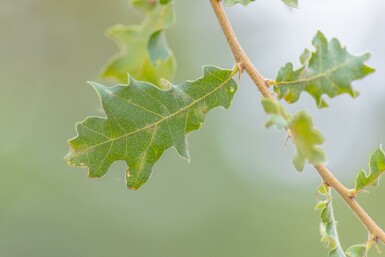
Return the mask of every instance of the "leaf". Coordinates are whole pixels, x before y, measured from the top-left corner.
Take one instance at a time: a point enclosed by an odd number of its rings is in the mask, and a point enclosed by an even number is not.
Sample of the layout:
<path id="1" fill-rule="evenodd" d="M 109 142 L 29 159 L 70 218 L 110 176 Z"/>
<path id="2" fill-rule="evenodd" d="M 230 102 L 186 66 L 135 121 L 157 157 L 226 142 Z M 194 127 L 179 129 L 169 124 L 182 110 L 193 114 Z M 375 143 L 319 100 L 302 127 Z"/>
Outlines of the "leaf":
<path id="1" fill-rule="evenodd" d="M 239 3 L 245 6 L 249 4 L 250 2 L 254 2 L 256 0 L 224 0 L 224 5 L 229 7 L 234 5 L 235 4 Z"/>
<path id="2" fill-rule="evenodd" d="M 350 257 L 366 257 L 367 255 L 367 249 L 366 245 L 362 244 L 358 245 L 354 245 L 350 247 L 346 250 L 346 255 Z"/>
<path id="3" fill-rule="evenodd" d="M 163 31 L 175 23 L 175 19 L 172 1 L 163 1 L 160 3 L 157 1 L 139 0 L 135 0 L 130 3 L 136 7 L 143 8 L 146 12 L 146 17 L 140 26 L 132 25 L 127 26 L 119 24 L 114 26 L 107 30 L 107 36 L 114 40 L 119 47 L 120 52 L 109 60 L 102 72 L 102 76 L 116 79 L 117 81 L 125 83 L 127 78 L 128 73 L 135 77 L 137 80 L 150 82 L 158 86 L 162 86 L 161 79 L 172 80 L 176 70 L 176 61 L 173 53 L 170 49 L 165 38 Z"/>
<path id="4" fill-rule="evenodd" d="M 302 171 L 306 160 L 313 165 L 317 165 L 326 161 L 326 157 L 322 149 L 317 146 L 323 143 L 324 139 L 320 132 L 314 129 L 311 117 L 304 111 L 300 111 L 295 115 L 291 121 L 289 126 L 290 134 L 297 149 L 297 152 L 293 159 L 293 163 L 298 171 Z"/>
<path id="5" fill-rule="evenodd" d="M 353 89 L 351 85 L 352 81 L 364 78 L 367 75 L 375 71 L 374 69 L 364 64 L 370 57 L 369 53 L 358 56 L 354 56 L 347 52 L 346 48 L 341 46 L 339 41 L 334 38 L 329 42 L 319 30 L 313 40 L 313 44 L 316 50 L 309 55 L 306 51 L 301 57 L 301 63 L 304 65 L 295 71 L 292 63 L 289 63 L 279 70 L 275 83 L 275 91 L 278 95 L 279 99 L 283 98 L 289 103 L 293 103 L 297 101 L 304 90 L 316 100 L 317 107 L 323 108 L 328 106 L 322 97 L 323 93 L 327 95 L 331 98 L 346 93 L 354 97 L 358 96 L 358 92 Z"/>
<path id="6" fill-rule="evenodd" d="M 369 158 L 369 173 L 367 174 L 364 170 L 360 170 L 355 180 L 355 187 L 354 191 L 357 192 L 363 189 L 368 186 L 375 186 L 379 184 L 379 180 L 381 176 L 385 171 L 385 154 L 380 145 L 380 148 L 371 153 L 370 157 Z"/>
<path id="7" fill-rule="evenodd" d="M 116 85 L 112 87 L 108 87 L 92 82 L 90 83 L 95 89 L 99 95 L 107 117 L 89 117 L 76 125 L 78 135 L 69 141 L 70 151 L 66 158 L 70 165 L 74 166 L 89 167 L 89 177 L 96 178 L 104 176 L 112 163 L 118 160 L 124 160 L 128 166 L 126 177 L 129 189 L 137 189 L 148 180 L 152 172 L 152 167 L 167 148 L 174 147 L 183 158 L 189 159 L 186 136 L 190 132 L 201 127 L 209 110 L 221 106 L 228 109 L 238 86 L 232 78 L 233 74 L 231 70 L 224 70 L 211 66 L 204 66 L 202 77 L 194 81 L 188 81 L 176 86 L 170 84 L 170 88 L 166 91 L 146 82 L 141 82 L 129 77 L 129 85 Z"/>
<path id="8" fill-rule="evenodd" d="M 270 115 L 270 118 L 266 124 L 266 128 L 275 125 L 280 129 L 284 128 L 287 129 L 289 135 L 292 139 L 297 151 L 293 159 L 293 164 L 298 171 L 302 171 L 306 162 L 316 165 L 326 161 L 326 157 L 323 151 L 316 145 L 322 144 L 325 140 L 318 130 L 315 130 L 310 116 L 305 111 L 301 111 L 294 115 L 293 117 L 285 111 L 282 105 L 269 99 L 263 99 L 262 104 L 266 113 Z"/>
<path id="9" fill-rule="evenodd" d="M 332 197 L 329 188 L 326 190 L 322 189 L 322 193 L 320 189 L 318 193 L 325 194 L 326 192 L 326 200 L 320 201 L 317 204 L 317 209 L 321 211 L 320 215 L 321 225 L 320 223 L 321 240 L 325 245 L 326 247 L 330 249 L 328 255 L 330 257 L 346 257 L 346 256 L 340 244 L 337 229 L 337 223 L 334 216 L 333 208 L 331 198 Z"/>
<path id="10" fill-rule="evenodd" d="M 298 0 L 282 0 L 284 3 L 291 7 L 298 8 Z"/>
<path id="11" fill-rule="evenodd" d="M 266 99 L 262 99 L 262 104 L 264 109 L 266 113 L 270 115 L 270 118 L 265 125 L 267 129 L 273 125 L 276 125 L 278 129 L 288 128 L 290 123 L 291 117 L 286 111 L 283 107 L 283 106 L 269 99 L 264 98 Z"/>

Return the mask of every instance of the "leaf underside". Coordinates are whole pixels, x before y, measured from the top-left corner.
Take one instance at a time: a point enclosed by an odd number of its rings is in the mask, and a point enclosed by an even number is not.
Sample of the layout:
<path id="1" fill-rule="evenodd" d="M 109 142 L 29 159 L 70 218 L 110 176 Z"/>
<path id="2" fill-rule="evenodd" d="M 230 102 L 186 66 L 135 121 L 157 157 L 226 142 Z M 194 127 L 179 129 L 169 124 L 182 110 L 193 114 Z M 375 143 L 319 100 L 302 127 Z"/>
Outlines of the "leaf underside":
<path id="1" fill-rule="evenodd" d="M 162 88 L 162 83 L 161 79 L 172 80 L 176 70 L 176 61 L 173 53 L 170 49 L 168 45 L 163 31 L 176 23 L 172 1 L 163 1 L 133 0 L 130 5 L 143 9 L 146 13 L 146 17 L 140 26 L 134 25 L 123 25 L 119 24 L 112 27 L 107 30 L 106 35 L 115 41 L 121 51 L 110 59 L 103 69 L 102 76 L 112 78 L 121 83 L 126 83 L 128 73 L 132 76 L 141 81 L 147 81 L 156 85 Z"/>
<path id="2" fill-rule="evenodd" d="M 297 151 L 293 159 L 293 164 L 298 171 L 302 171 L 306 162 L 316 165 L 326 161 L 326 157 L 322 149 L 317 146 L 324 142 L 324 138 L 319 131 L 314 129 L 311 117 L 304 111 L 297 112 L 292 118 L 284 109 L 280 104 L 269 99 L 263 99 L 262 104 L 266 113 L 270 115 L 270 118 L 266 124 L 266 128 L 275 125 L 280 129 L 285 128 L 292 139 Z"/>
<path id="3" fill-rule="evenodd" d="M 321 240 L 325 245 L 326 247 L 330 249 L 328 255 L 330 257 L 346 257 L 345 253 L 341 246 L 338 235 L 337 228 L 337 223 L 334 216 L 333 207 L 331 199 L 331 195 L 330 190 L 331 189 L 324 185 L 319 188 L 318 193 L 327 197 L 327 199 L 317 203 L 316 209 L 320 211 L 320 218 L 321 222 L 320 224 Z"/>
<path id="4" fill-rule="evenodd" d="M 318 107 L 323 108 L 328 106 L 322 96 L 325 94 L 331 98 L 345 93 L 354 97 L 358 97 L 358 92 L 352 88 L 351 83 L 355 80 L 361 79 L 374 71 L 374 69 L 364 64 L 370 57 L 369 52 L 359 56 L 354 56 L 347 52 L 346 48 L 341 46 L 340 42 L 334 38 L 328 42 L 325 36 L 320 32 L 318 32 L 312 42 L 315 48 L 315 52 L 310 52 L 307 48 L 301 58 L 302 67 L 295 71 L 292 63 L 287 64 L 279 70 L 274 87 L 279 99 L 283 98 L 289 103 L 294 103 L 299 99 L 302 92 L 306 92 L 314 98 Z"/>
<path id="5" fill-rule="evenodd" d="M 170 88 L 166 90 L 161 89 L 149 83 L 137 81 L 130 76 L 129 85 L 119 85 L 108 87 L 92 82 L 90 83 L 95 89 L 99 95 L 107 117 L 90 117 L 76 125 L 78 136 L 69 141 L 70 151 L 66 158 L 70 165 L 89 167 L 89 177 L 97 178 L 104 176 L 112 163 L 118 160 L 126 161 L 128 167 L 126 175 L 127 185 L 130 189 L 137 189 L 148 180 L 152 172 L 152 167 L 167 148 L 174 147 L 183 158 L 189 159 L 186 136 L 190 132 L 200 128 L 208 111 L 220 106 L 228 109 L 238 86 L 232 78 L 233 74 L 231 70 L 224 70 L 211 66 L 204 66 L 203 71 L 203 76 L 195 81 L 188 81 L 176 86 L 170 84 Z"/>
<path id="6" fill-rule="evenodd" d="M 354 245 L 349 247 L 346 251 L 346 256 L 353 257 L 367 257 L 368 250 L 366 245 L 364 244 L 357 244 L 359 245 Z"/>
<path id="7" fill-rule="evenodd" d="M 367 174 L 364 170 L 360 170 L 355 180 L 355 189 L 353 189 L 357 192 L 364 189 L 365 187 L 370 186 L 375 186 L 379 184 L 379 181 L 381 176 L 385 171 L 385 154 L 381 147 L 380 148 L 371 153 L 370 157 L 369 158 L 369 173 Z"/>

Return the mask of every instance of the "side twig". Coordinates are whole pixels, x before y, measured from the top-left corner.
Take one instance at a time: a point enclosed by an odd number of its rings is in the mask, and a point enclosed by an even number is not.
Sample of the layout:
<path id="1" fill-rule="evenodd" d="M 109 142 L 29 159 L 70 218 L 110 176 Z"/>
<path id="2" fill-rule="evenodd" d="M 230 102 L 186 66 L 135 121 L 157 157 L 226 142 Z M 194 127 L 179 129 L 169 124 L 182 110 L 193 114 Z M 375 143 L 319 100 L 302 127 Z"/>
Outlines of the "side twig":
<path id="1" fill-rule="evenodd" d="M 243 50 L 239 43 L 230 23 L 225 12 L 222 4 L 220 0 L 210 0 L 212 6 L 222 29 L 225 36 L 231 49 L 236 62 L 240 66 L 247 72 L 262 95 L 266 98 L 276 100 L 274 96 L 269 89 L 267 80 L 259 73 Z M 373 220 L 358 203 L 355 198 L 345 186 L 323 165 L 313 165 L 325 183 L 335 190 L 345 202 L 365 227 L 375 240 L 379 240 L 385 243 L 385 233 Z"/>

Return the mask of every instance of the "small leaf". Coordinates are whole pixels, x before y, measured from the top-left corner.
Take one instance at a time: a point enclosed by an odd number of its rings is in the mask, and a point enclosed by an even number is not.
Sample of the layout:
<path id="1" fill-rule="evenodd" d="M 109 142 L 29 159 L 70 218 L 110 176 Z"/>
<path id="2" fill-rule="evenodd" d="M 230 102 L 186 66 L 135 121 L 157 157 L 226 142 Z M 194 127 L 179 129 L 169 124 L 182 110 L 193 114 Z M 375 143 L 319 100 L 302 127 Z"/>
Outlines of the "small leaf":
<path id="1" fill-rule="evenodd" d="M 354 245 L 349 247 L 346 251 L 346 255 L 350 257 L 366 257 L 367 255 L 367 249 L 366 245 L 361 244 L 359 245 Z"/>
<path id="2" fill-rule="evenodd" d="M 224 0 L 224 5 L 229 7 L 234 5 L 235 4 L 239 3 L 245 6 L 249 4 L 250 2 L 254 2 L 256 0 Z"/>
<path id="3" fill-rule="evenodd" d="M 321 211 L 320 215 L 321 225 L 320 223 L 321 240 L 325 245 L 326 247 L 330 249 L 328 255 L 330 257 L 346 257 L 346 256 L 340 244 L 337 229 L 337 223 L 334 216 L 333 206 L 331 201 L 332 197 L 331 194 L 330 189 L 325 192 L 323 187 L 323 190 L 318 192 L 322 194 L 326 193 L 327 200 L 324 200 L 317 203 L 316 209 Z"/>
<path id="4" fill-rule="evenodd" d="M 99 95 L 107 117 L 89 117 L 76 125 L 78 135 L 69 141 L 70 151 L 66 158 L 70 165 L 75 166 L 88 167 L 89 177 L 96 178 L 104 176 L 112 163 L 118 160 L 124 160 L 128 166 L 126 177 L 129 189 L 137 189 L 148 180 L 152 172 L 152 167 L 161 156 L 165 150 L 173 146 L 183 158 L 189 159 L 186 136 L 190 132 L 201 127 L 209 110 L 221 106 L 228 109 L 238 86 L 232 78 L 233 74 L 232 70 L 224 70 L 211 66 L 204 66 L 203 71 L 203 76 L 197 80 L 189 81 L 177 86 L 171 85 L 168 90 L 162 90 L 149 83 L 137 81 L 130 76 L 129 85 L 119 85 L 108 87 L 92 82 L 90 83 L 95 89 Z"/>
<path id="5" fill-rule="evenodd" d="M 316 165 L 326 161 L 326 157 L 323 151 L 317 145 L 321 144 L 325 141 L 323 137 L 319 131 L 314 129 L 311 117 L 304 111 L 300 111 L 293 117 L 288 128 L 289 128 L 291 136 L 295 145 L 296 145 L 297 151 L 296 155 L 294 157 L 293 162 L 298 171 L 302 171 L 304 167 L 305 160 L 314 165 Z"/>
<path id="6" fill-rule="evenodd" d="M 111 58 L 103 69 L 102 76 L 113 78 L 119 82 L 126 82 L 127 77 L 127 73 L 139 80 L 143 81 L 147 81 L 158 86 L 162 86 L 161 79 L 172 80 L 176 70 L 176 61 L 173 53 L 170 49 L 165 38 L 163 31 L 175 23 L 175 18 L 172 1 L 163 2 L 143 0 L 135 0 L 130 3 L 136 7 L 143 8 L 146 12 L 146 18 L 140 26 L 132 25 L 127 26 L 123 25 L 116 25 L 107 30 L 107 35 L 114 40 L 119 47 L 120 53 Z"/>
<path id="7" fill-rule="evenodd" d="M 265 111 L 270 117 L 265 126 L 268 127 L 275 125 L 280 129 L 285 128 L 288 132 L 294 143 L 297 151 L 293 159 L 293 164 L 298 171 L 302 171 L 306 162 L 316 165 L 326 161 L 326 157 L 323 151 L 317 145 L 323 144 L 324 139 L 318 130 L 315 130 L 310 116 L 305 111 L 301 111 L 294 115 L 293 117 L 285 111 L 282 105 L 270 99 L 263 99 L 262 104 Z"/>
<path id="8" fill-rule="evenodd" d="M 291 7 L 298 8 L 298 0 L 282 0 L 284 3 Z"/>
<path id="9" fill-rule="evenodd" d="M 356 178 L 355 183 L 355 191 L 357 192 L 363 189 L 368 186 L 375 186 L 379 184 L 379 180 L 381 176 L 385 171 L 385 154 L 381 147 L 380 148 L 376 150 L 372 153 L 371 154 L 369 158 L 369 173 L 367 174 L 364 170 L 360 170 Z"/>
<path id="10" fill-rule="evenodd" d="M 264 109 L 266 113 L 270 115 L 270 120 L 266 122 L 265 126 L 268 128 L 273 125 L 275 125 L 280 129 L 287 128 L 291 117 L 285 110 L 282 105 L 279 104 L 269 99 L 262 99 L 262 104 Z"/>
<path id="11" fill-rule="evenodd" d="M 275 83 L 275 91 L 280 99 L 283 98 L 289 103 L 293 103 L 297 101 L 303 91 L 309 93 L 316 101 L 318 107 L 323 108 L 328 106 L 322 97 L 323 93 L 327 95 L 331 98 L 346 93 L 354 97 L 358 96 L 358 92 L 353 89 L 351 85 L 352 81 L 364 78 L 367 75 L 375 71 L 374 69 L 364 64 L 370 57 L 369 52 L 360 56 L 354 56 L 347 52 L 346 48 L 341 46 L 339 41 L 334 38 L 329 42 L 321 32 L 318 32 L 313 40 L 313 44 L 316 50 L 310 54 L 306 49 L 300 59 L 303 66 L 294 71 L 293 63 L 289 63 L 279 70 Z"/>

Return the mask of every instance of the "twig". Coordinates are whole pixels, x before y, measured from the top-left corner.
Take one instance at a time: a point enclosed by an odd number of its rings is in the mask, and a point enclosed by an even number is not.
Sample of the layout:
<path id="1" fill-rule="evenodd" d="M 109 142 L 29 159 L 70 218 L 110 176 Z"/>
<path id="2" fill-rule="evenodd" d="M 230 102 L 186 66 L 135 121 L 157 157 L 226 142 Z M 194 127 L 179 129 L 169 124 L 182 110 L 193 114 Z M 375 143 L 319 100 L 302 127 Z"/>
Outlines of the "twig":
<path id="1" fill-rule="evenodd" d="M 223 6 L 220 0 L 210 0 L 212 6 L 225 36 L 232 51 L 237 64 L 242 66 L 249 75 L 262 95 L 267 98 L 277 101 L 269 89 L 269 84 L 254 66 L 241 47 L 224 10 Z M 355 198 L 345 186 L 337 179 L 334 176 L 324 165 L 313 165 L 325 183 L 335 190 L 345 202 L 373 237 L 377 238 L 385 244 L 385 233 L 372 219 L 358 203 Z"/>

